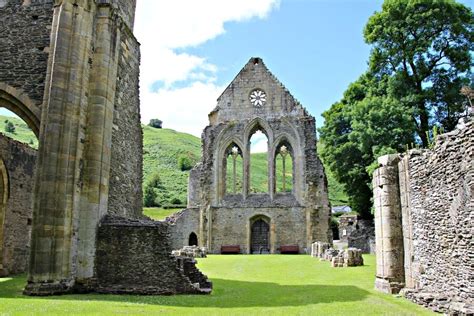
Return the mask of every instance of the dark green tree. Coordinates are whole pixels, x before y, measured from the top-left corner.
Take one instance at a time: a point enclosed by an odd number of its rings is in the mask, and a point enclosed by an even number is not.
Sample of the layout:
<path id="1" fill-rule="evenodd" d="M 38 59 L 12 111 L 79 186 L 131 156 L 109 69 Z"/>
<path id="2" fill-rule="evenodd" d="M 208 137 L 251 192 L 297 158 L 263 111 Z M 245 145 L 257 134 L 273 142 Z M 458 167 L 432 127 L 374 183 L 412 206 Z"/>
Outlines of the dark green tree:
<path id="1" fill-rule="evenodd" d="M 15 132 L 15 128 L 14 124 L 10 121 L 6 120 L 5 122 L 5 124 L 6 122 L 5 129 L 6 132 L 14 134 Z"/>
<path id="2" fill-rule="evenodd" d="M 163 122 L 161 120 L 157 119 L 151 119 L 148 125 L 148 126 L 160 129 L 162 128 L 162 124 Z"/>
<path id="3" fill-rule="evenodd" d="M 374 74 L 392 76 L 391 91 L 394 97 L 400 100 L 408 107 L 412 109 L 413 120 L 416 125 L 416 133 L 425 148 L 429 145 L 429 132 L 435 124 L 447 131 L 453 129 L 463 111 L 463 98 L 459 93 L 462 86 L 469 83 L 469 72 L 472 65 L 471 53 L 474 47 L 474 18 L 471 9 L 452 0 L 385 0 L 381 11 L 371 16 L 364 30 L 364 36 L 367 43 L 373 45 L 369 63 L 370 69 Z"/>
<path id="4" fill-rule="evenodd" d="M 184 171 L 191 170 L 194 164 L 192 158 L 190 154 L 183 154 L 178 157 L 178 168 L 182 171 Z"/>
<path id="5" fill-rule="evenodd" d="M 157 194 L 155 190 L 155 188 L 148 184 L 149 185 L 146 185 L 144 192 L 144 206 L 147 207 L 152 207 L 157 206 L 156 200 L 157 196 Z"/>

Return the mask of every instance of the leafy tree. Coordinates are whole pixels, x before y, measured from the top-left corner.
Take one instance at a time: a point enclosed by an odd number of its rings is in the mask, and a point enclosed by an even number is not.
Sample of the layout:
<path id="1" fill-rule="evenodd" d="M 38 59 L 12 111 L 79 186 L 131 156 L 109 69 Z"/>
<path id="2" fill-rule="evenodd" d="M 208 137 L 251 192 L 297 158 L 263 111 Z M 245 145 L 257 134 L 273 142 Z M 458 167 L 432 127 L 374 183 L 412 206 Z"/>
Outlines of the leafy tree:
<path id="1" fill-rule="evenodd" d="M 321 148 L 321 156 L 333 173 L 336 179 L 343 184 L 349 198 L 349 205 L 364 218 L 371 218 L 371 172 L 374 167 L 378 156 L 403 150 L 405 145 L 413 141 L 414 126 L 409 108 L 393 97 L 384 95 L 389 85 L 389 77 L 377 78 L 365 73 L 347 89 L 342 100 L 332 105 L 330 109 L 322 114 L 325 119 L 325 125 L 319 129 L 321 140 L 324 144 Z"/>
<path id="2" fill-rule="evenodd" d="M 14 134 L 15 132 L 15 128 L 14 124 L 10 121 L 6 120 L 5 122 L 5 124 L 6 122 L 5 129 L 6 132 Z"/>
<path id="3" fill-rule="evenodd" d="M 385 0 L 381 10 L 370 17 L 364 31 L 365 42 L 373 45 L 369 63 L 371 72 L 378 75 L 390 75 L 392 79 L 392 94 L 412 110 L 413 119 L 416 125 L 416 133 L 424 147 L 428 146 L 428 133 L 434 125 L 440 125 L 447 131 L 454 128 L 463 110 L 463 98 L 459 93 L 460 88 L 469 82 L 469 73 L 472 63 L 470 51 L 474 50 L 474 19 L 472 11 L 467 7 L 452 0 Z"/>
<path id="4" fill-rule="evenodd" d="M 160 129 L 162 128 L 162 124 L 163 122 L 161 120 L 157 119 L 151 119 L 148 125 L 148 126 Z"/>
<path id="5" fill-rule="evenodd" d="M 151 207 L 158 206 L 156 202 L 157 194 L 155 190 L 152 186 L 148 184 L 145 188 L 144 193 L 144 206 L 149 207 Z"/>

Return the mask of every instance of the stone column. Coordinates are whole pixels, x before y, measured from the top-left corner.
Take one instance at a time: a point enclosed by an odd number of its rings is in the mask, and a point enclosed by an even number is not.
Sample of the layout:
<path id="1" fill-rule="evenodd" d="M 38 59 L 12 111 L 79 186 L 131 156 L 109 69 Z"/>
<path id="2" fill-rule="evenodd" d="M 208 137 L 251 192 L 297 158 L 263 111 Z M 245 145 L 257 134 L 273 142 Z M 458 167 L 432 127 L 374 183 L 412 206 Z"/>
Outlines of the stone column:
<path id="1" fill-rule="evenodd" d="M 93 277 L 94 273 L 95 244 L 98 222 L 107 211 L 108 201 L 112 130 L 114 105 L 117 78 L 118 56 L 120 41 L 120 33 L 112 18 L 112 9 L 110 4 L 103 3 L 98 6 L 95 23 L 94 56 L 92 60 L 92 68 L 90 72 L 86 138 L 85 145 L 83 176 L 83 184 L 81 196 L 81 211 L 79 215 L 79 228 L 78 252 L 77 256 L 78 264 L 77 278 L 83 282 Z"/>
<path id="2" fill-rule="evenodd" d="M 89 62 L 93 32 L 93 24 L 94 8 L 93 1 L 81 0 L 58 0 L 55 4 L 51 36 L 51 52 L 48 66 L 40 132 L 40 140 L 34 196 L 32 236 L 28 283 L 25 289 L 26 294 L 35 295 L 56 294 L 70 291 L 74 285 L 75 266 L 74 261 L 77 249 L 77 225 L 81 187 L 81 168 L 85 136 L 84 129 L 87 105 L 87 92 L 89 71 L 90 67 Z"/>
<path id="3" fill-rule="evenodd" d="M 375 216 L 374 220 L 375 224 L 376 246 L 376 275 L 375 288 L 383 292 L 392 294 L 397 293 L 404 287 L 404 265 L 403 244 L 402 221 L 398 175 L 398 168 L 399 156 L 395 154 L 383 156 L 378 159 L 380 167 L 375 170 L 373 177 Z"/>

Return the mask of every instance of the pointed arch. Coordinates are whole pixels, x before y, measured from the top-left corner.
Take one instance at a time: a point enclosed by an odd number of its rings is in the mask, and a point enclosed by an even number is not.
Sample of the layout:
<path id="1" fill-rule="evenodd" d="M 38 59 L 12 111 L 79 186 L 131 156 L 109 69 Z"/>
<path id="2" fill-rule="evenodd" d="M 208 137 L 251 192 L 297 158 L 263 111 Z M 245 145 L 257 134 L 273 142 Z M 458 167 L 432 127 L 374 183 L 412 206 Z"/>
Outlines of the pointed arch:
<path id="1" fill-rule="evenodd" d="M 235 141 L 232 141 L 227 147 L 224 152 L 222 163 L 223 164 L 222 173 L 224 177 L 223 182 L 225 188 L 224 190 L 225 194 L 241 194 L 243 190 L 243 154 L 242 147 L 238 145 Z"/>
<path id="2" fill-rule="evenodd" d="M 196 234 L 197 233 L 191 232 L 188 239 L 188 246 L 198 246 L 198 238 Z"/>
<path id="3" fill-rule="evenodd" d="M 40 107 L 33 102 L 27 95 L 20 90 L 0 82 L 0 107 L 4 107 L 17 115 L 26 122 L 29 127 L 34 133 L 39 140 L 40 119 L 41 115 L 41 111 Z"/>

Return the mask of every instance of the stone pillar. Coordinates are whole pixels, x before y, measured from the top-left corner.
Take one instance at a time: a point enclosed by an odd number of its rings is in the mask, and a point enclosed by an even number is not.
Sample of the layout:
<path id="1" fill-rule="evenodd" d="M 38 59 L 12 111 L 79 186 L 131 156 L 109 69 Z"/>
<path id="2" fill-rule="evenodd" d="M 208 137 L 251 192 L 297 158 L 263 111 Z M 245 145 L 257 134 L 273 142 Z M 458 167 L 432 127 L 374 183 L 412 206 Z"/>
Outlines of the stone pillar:
<path id="1" fill-rule="evenodd" d="M 81 188 L 81 167 L 85 136 L 84 129 L 87 105 L 87 93 L 89 69 L 89 59 L 93 34 L 93 8 L 92 1 L 57 0 L 55 4 L 51 35 L 51 47 L 47 74 L 40 132 L 40 145 L 38 153 L 37 174 L 35 183 L 31 248 L 28 283 L 25 289 L 25 294 L 40 295 L 62 293 L 70 291 L 74 284 L 75 265 L 74 260 L 77 249 L 77 226 Z"/>
<path id="2" fill-rule="evenodd" d="M 93 278 L 94 272 L 95 247 L 97 228 L 100 219 L 107 213 L 108 201 L 112 130 L 115 94 L 117 78 L 118 56 L 120 41 L 120 34 L 112 18 L 112 9 L 110 4 L 100 4 L 97 9 L 95 27 L 94 56 L 92 62 L 92 68 L 90 72 L 86 140 L 84 159 L 83 180 L 81 199 L 81 210 L 79 217 L 78 265 L 77 278 L 83 282 L 87 279 Z"/>
<path id="3" fill-rule="evenodd" d="M 404 269 L 403 240 L 400 198 L 398 178 L 398 166 L 399 156 L 395 154 L 383 156 L 378 159 L 380 167 L 374 171 L 373 181 L 375 216 L 374 220 L 375 224 L 376 246 L 376 278 L 375 285 L 376 289 L 386 293 L 398 293 L 404 285 Z"/>

